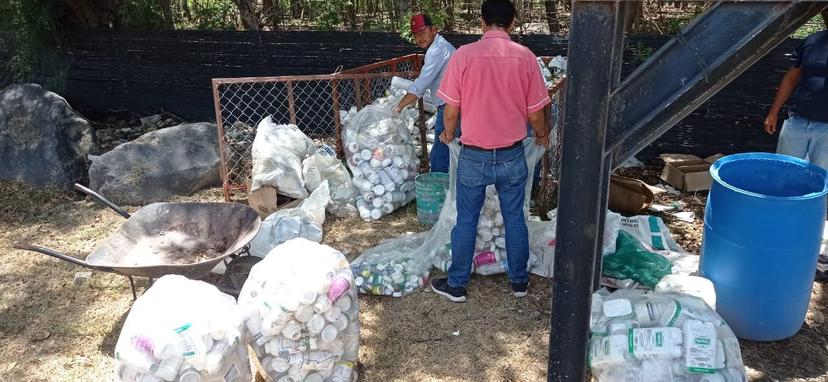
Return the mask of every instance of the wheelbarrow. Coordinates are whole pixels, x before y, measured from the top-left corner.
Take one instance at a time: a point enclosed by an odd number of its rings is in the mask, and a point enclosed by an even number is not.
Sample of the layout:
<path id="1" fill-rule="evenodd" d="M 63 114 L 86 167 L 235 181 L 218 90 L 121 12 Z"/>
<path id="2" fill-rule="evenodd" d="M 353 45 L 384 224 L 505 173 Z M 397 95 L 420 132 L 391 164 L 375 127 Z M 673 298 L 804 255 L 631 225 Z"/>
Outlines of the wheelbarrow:
<path id="1" fill-rule="evenodd" d="M 132 215 L 97 193 L 79 184 L 75 184 L 76 189 L 88 195 L 98 202 L 112 209 L 127 219 L 114 234 L 96 245 L 92 252 L 83 260 L 60 253 L 51 249 L 25 243 L 15 244 L 14 248 L 37 252 L 94 270 L 118 274 L 128 278 L 135 298 L 136 292 L 133 277 L 138 276 L 153 279 L 170 274 L 182 275 L 189 278 L 198 279 L 206 277 L 216 265 L 237 253 L 245 250 L 260 228 L 261 221 L 256 211 L 245 205 L 237 203 L 153 203 L 141 208 Z"/>

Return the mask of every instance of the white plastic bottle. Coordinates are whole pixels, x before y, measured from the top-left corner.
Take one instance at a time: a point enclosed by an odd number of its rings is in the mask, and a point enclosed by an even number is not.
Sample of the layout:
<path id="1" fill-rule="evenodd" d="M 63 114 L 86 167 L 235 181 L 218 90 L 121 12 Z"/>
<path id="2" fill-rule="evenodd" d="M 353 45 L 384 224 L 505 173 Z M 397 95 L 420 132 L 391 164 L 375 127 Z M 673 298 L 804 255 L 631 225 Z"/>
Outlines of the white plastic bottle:
<path id="1" fill-rule="evenodd" d="M 674 292 L 688 294 L 697 297 L 702 298 L 711 308 L 715 310 L 716 302 L 716 293 L 713 283 L 708 279 L 699 276 L 681 275 L 666 275 L 660 280 L 656 286 L 655 291 L 660 292 Z"/>
<path id="2" fill-rule="evenodd" d="M 479 274 L 484 275 L 490 275 L 500 273 L 504 273 L 508 271 L 508 265 L 507 260 L 503 260 L 493 263 L 485 264 L 478 267 L 474 270 Z"/>
<path id="3" fill-rule="evenodd" d="M 736 337 L 730 337 L 724 336 L 717 331 L 717 337 L 718 337 L 716 353 L 716 368 L 721 369 L 731 367 L 740 367 L 744 366 L 741 354 L 740 346 Z"/>
<path id="4" fill-rule="evenodd" d="M 166 381 L 170 381 L 174 380 L 178 373 L 180 369 L 183 362 L 183 358 L 177 355 L 171 357 L 160 361 L 157 371 L 156 370 L 154 375 L 159 378 Z"/>
<path id="5" fill-rule="evenodd" d="M 315 351 L 302 354 L 291 354 L 290 358 L 291 370 L 294 366 L 298 366 L 305 370 L 320 370 L 332 368 L 337 359 L 336 355 L 329 351 Z"/>
<path id="6" fill-rule="evenodd" d="M 597 333 L 601 334 L 606 333 L 606 321 L 602 319 L 603 313 L 602 314 L 603 296 L 598 293 L 593 293 L 591 302 L 590 325 L 590 329 L 593 334 Z"/>
<path id="7" fill-rule="evenodd" d="M 629 316 L 633 313 L 633 309 L 630 300 L 622 298 L 615 298 L 617 299 L 605 300 L 603 303 L 602 309 L 603 313 L 606 317 L 612 318 Z"/>
<path id="8" fill-rule="evenodd" d="M 714 325 L 710 322 L 695 320 L 686 320 L 683 325 L 684 343 L 685 365 L 689 372 L 698 373 L 711 373 L 715 372 L 717 335 Z"/>
<path id="9" fill-rule="evenodd" d="M 261 325 L 261 333 L 267 336 L 274 336 L 279 334 L 287 322 L 290 321 L 293 315 L 278 307 L 276 309 L 272 309 L 263 319 Z"/>
<path id="10" fill-rule="evenodd" d="M 307 322 L 307 328 L 311 333 L 315 334 L 319 334 L 323 329 L 325 327 L 326 321 L 321 314 L 314 314 L 312 318 Z"/>
<path id="11" fill-rule="evenodd" d="M 681 327 L 684 321 L 687 317 L 687 313 L 679 302 L 674 300 L 667 301 L 655 301 L 638 303 L 634 305 L 634 309 L 635 317 L 641 326 L 650 326 Z"/>
<path id="12" fill-rule="evenodd" d="M 656 327 L 654 328 L 646 328 L 632 329 L 629 334 L 629 339 L 632 344 L 631 353 L 636 359 L 645 359 L 649 358 L 664 359 L 677 358 L 682 356 L 682 352 L 683 334 L 681 329 L 666 327 Z"/>
<path id="13" fill-rule="evenodd" d="M 313 306 L 311 305 L 307 305 L 303 304 L 297 310 L 294 315 L 295 320 L 301 323 L 305 323 L 309 321 L 313 317 L 314 313 Z"/>
<path id="14" fill-rule="evenodd" d="M 290 320 L 285 325 L 282 331 L 282 335 L 286 338 L 293 340 L 298 340 L 301 335 L 301 326 L 298 322 L 294 320 Z"/>
<path id="15" fill-rule="evenodd" d="M 625 364 L 626 360 L 628 339 L 627 335 L 610 335 L 606 336 L 594 337 L 590 343 L 589 363 L 592 368 L 601 369 Z"/>
<path id="16" fill-rule="evenodd" d="M 321 332 L 321 338 L 323 342 L 330 342 L 335 340 L 339 333 L 339 332 L 338 328 L 331 324 L 325 326 L 323 330 Z"/>

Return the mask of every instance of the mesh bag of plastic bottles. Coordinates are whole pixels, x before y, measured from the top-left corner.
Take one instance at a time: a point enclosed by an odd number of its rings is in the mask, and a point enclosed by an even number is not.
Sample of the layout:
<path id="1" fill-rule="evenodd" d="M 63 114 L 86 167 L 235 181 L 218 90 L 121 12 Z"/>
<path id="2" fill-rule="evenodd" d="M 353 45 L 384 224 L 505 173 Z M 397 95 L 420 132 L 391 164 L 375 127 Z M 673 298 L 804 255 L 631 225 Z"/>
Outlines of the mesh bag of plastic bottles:
<path id="1" fill-rule="evenodd" d="M 248 382 L 252 378 L 246 345 L 242 340 L 243 322 L 241 312 L 232 296 L 226 295 L 210 284 L 176 275 L 169 275 L 160 278 L 141 296 L 135 301 L 127 317 L 115 347 L 116 366 L 114 380 L 125 382 L 195 381 L 210 382 Z"/>
<path id="2" fill-rule="evenodd" d="M 430 257 L 425 244 L 431 238 L 433 231 L 414 234 L 407 234 L 400 237 L 388 239 L 376 246 L 365 251 L 353 262 L 352 267 L 357 287 L 361 293 L 399 297 L 413 292 L 424 285 L 427 281 L 431 266 Z"/>
<path id="3" fill-rule="evenodd" d="M 252 146 L 252 179 L 251 192 L 264 185 L 276 187 L 281 194 L 302 200 L 308 196 L 303 179 L 302 161 L 316 151 L 315 143 L 303 133 L 294 125 L 280 125 L 273 122 L 271 116 L 267 116 L 259 123 Z"/>
<path id="4" fill-rule="evenodd" d="M 327 181 L 323 181 L 321 185 L 306 199 L 297 208 L 287 208 L 279 210 L 266 217 L 262 222 L 259 230 L 250 243 L 250 254 L 259 257 L 264 257 L 276 246 L 291 239 L 300 237 L 317 242 L 321 242 L 323 234 L 323 225 L 326 217 L 325 211 L 330 202 L 330 195 Z"/>
<path id="5" fill-rule="evenodd" d="M 473 272 L 483 275 L 488 275 L 507 272 L 507 268 L 505 227 L 502 216 L 497 192 L 495 186 L 491 185 L 486 188 L 486 198 L 478 221 L 477 236 L 473 261 Z M 438 221 L 435 225 L 447 233 L 445 241 L 438 253 L 434 266 L 446 272 L 451 263 L 450 233 L 455 224 L 457 215 L 456 206 L 456 166 L 459 158 L 460 148 L 455 142 L 450 147 L 451 154 L 450 171 L 450 190 L 446 196 L 446 200 Z M 526 138 L 523 143 L 525 154 L 528 174 L 534 174 L 534 168 L 546 150 L 535 142 L 534 138 Z M 530 176 L 526 183 L 524 206 L 524 218 L 530 220 L 529 206 L 532 184 Z M 537 258 L 536 254 L 530 251 L 529 267 L 531 268 Z"/>
<path id="6" fill-rule="evenodd" d="M 353 175 L 352 182 L 357 191 L 356 206 L 360 217 L 366 220 L 377 220 L 410 202 L 415 196 L 414 182 L 417 172 L 418 161 L 416 148 L 409 129 L 413 121 L 393 112 L 393 104 L 387 100 L 381 103 L 369 105 L 357 112 L 345 113 L 342 118 L 345 128 L 343 134 L 347 164 Z"/>
<path id="7" fill-rule="evenodd" d="M 253 267 L 239 295 L 239 304 L 244 315 L 247 340 L 256 352 L 257 358 L 269 381 L 288 382 L 309 381 L 350 382 L 356 379 L 355 367 L 359 348 L 359 310 L 356 290 L 348 261 L 342 253 L 330 247 L 298 237 L 277 246 L 261 261 Z"/>
<path id="8" fill-rule="evenodd" d="M 450 234 L 456 218 L 455 196 L 456 190 L 456 168 L 460 150 L 458 142 L 453 142 L 450 146 L 451 156 L 449 189 L 438 220 L 429 231 L 415 234 L 407 234 L 400 237 L 386 240 L 376 247 L 367 250 L 354 260 L 352 266 L 357 286 L 362 293 L 384 295 L 398 297 L 407 295 L 417 290 L 425 284 L 428 278 L 430 269 L 435 265 L 442 268 L 447 268 L 450 257 Z M 523 141 L 530 175 L 533 171 L 534 165 L 543 154 L 544 148 L 536 144 L 531 137 Z M 496 269 L 490 273 L 505 272 L 505 251 L 501 251 L 502 259 L 496 258 L 494 262 L 484 264 Z M 480 248 L 497 248 L 496 238 L 493 234 Z M 523 211 L 528 216 L 531 183 L 527 182 L 527 196 Z M 548 243 L 529 247 L 545 250 L 549 248 Z M 540 235 L 544 233 L 544 229 L 532 229 Z"/>
<path id="9" fill-rule="evenodd" d="M 747 381 L 737 338 L 721 317 L 700 298 L 685 294 L 652 292 L 648 293 L 631 289 L 621 289 L 609 295 L 605 289 L 593 294 L 590 324 L 591 337 L 588 362 L 597 381 L 623 381 L 628 382 L 661 381 L 714 382 Z"/>

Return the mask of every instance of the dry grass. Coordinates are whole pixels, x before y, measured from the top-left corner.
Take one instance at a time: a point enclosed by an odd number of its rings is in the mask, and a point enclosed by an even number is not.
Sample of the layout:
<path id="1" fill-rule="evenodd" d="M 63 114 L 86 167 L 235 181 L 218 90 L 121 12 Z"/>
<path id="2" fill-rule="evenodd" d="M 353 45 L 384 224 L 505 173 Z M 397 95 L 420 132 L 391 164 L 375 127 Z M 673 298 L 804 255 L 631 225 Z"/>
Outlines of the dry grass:
<path id="1" fill-rule="evenodd" d="M 73 274 L 84 269 L 45 256 L 11 249 L 13 242 L 28 241 L 50 247 L 82 258 L 101 240 L 117 229 L 124 219 L 113 212 L 72 194 L 53 190 L 38 190 L 15 184 L 0 184 L 0 249 L 4 258 L 0 265 L 0 381 L 109 381 L 114 361 L 112 357 L 114 345 L 131 302 L 129 284 L 123 277 L 95 272 L 87 285 L 73 286 Z M 364 366 L 361 376 L 363 381 L 537 381 L 545 378 L 547 342 L 549 338 L 549 280 L 533 276 L 530 297 L 522 300 L 511 298 L 505 276 L 474 277 L 469 288 L 470 302 L 466 304 L 449 304 L 426 290 L 401 299 L 367 296 L 360 296 L 362 326 L 360 360 Z M 828 331 L 824 323 L 828 292 L 822 284 L 815 284 L 812 306 L 803 330 L 791 339 L 775 343 L 743 343 L 743 351 L 752 380 L 828 380 Z M 328 218 L 324 242 L 347 253 L 350 259 L 384 239 L 406 232 L 427 229 L 416 222 L 416 211 L 412 205 L 378 222 L 369 223 L 356 219 Z M 665 218 L 682 246 L 697 252 L 701 233 L 700 218 L 693 224 L 677 222 L 667 214 Z M 215 189 L 175 200 L 221 201 L 221 190 Z M 705 197 L 700 195 L 682 197 L 701 218 Z M 652 169 L 638 175 L 645 180 L 652 176 Z"/>

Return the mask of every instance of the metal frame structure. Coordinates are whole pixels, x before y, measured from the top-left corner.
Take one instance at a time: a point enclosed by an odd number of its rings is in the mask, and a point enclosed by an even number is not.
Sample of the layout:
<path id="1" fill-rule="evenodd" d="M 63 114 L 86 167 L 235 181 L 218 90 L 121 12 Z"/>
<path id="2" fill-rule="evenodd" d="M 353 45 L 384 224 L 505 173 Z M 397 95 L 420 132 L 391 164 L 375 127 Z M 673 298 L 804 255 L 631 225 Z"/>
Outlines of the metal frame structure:
<path id="1" fill-rule="evenodd" d="M 646 146 L 720 90 L 787 37 L 797 28 L 826 7 L 828 3 L 797 1 L 772 1 L 718 2 L 682 30 L 622 82 L 620 72 L 624 38 L 624 20 L 634 2 L 585 0 L 573 2 L 571 29 L 569 42 L 567 99 L 563 132 L 564 143 L 562 155 L 552 301 L 547 379 L 551 381 L 584 381 L 588 346 L 590 303 L 601 269 L 601 246 L 610 172 L 618 165 Z"/>

